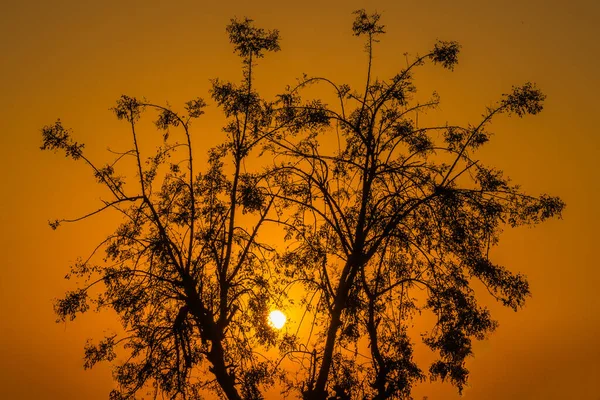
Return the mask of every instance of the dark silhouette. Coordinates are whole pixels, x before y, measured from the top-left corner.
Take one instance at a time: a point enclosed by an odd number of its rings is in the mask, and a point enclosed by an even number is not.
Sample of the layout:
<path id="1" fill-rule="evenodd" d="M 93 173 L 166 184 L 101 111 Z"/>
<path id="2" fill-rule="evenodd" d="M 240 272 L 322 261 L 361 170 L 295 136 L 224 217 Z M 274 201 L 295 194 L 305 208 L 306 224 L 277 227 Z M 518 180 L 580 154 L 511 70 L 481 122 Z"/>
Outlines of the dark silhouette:
<path id="1" fill-rule="evenodd" d="M 111 392 L 110 399 L 128 399 L 143 390 L 173 398 L 196 399 L 209 390 L 231 399 L 261 399 L 265 389 L 277 383 L 287 392 L 309 399 L 409 398 L 413 384 L 427 376 L 414 361 L 408 327 L 415 312 L 431 311 L 438 321 L 423 341 L 440 356 L 429 368 L 430 377 L 447 379 L 461 390 L 468 377 L 465 360 L 471 353 L 471 339 L 482 339 L 498 325 L 477 302 L 470 282 L 480 280 L 495 298 L 517 310 L 529 294 L 527 279 L 489 261 L 488 254 L 504 225 L 536 224 L 563 211 L 562 200 L 545 195 L 535 197 L 524 194 L 496 169 L 485 166 L 473 156 L 489 139 L 488 124 L 496 114 L 535 114 L 541 111 L 544 95 L 530 83 L 517 88 L 486 111 L 480 124 L 464 127 L 450 125 L 425 127 L 415 125 L 414 114 L 438 105 L 437 95 L 424 104 L 412 104 L 412 70 L 429 61 L 451 70 L 456 64 L 460 46 L 454 42 L 442 42 L 387 81 L 372 77 L 373 47 L 385 30 L 378 15 L 359 10 L 352 29 L 356 36 L 365 37 L 368 60 L 365 87 L 358 91 L 323 77 L 305 77 L 271 102 L 262 99 L 253 87 L 253 66 L 266 52 L 279 50 L 279 32 L 257 29 L 249 19 L 233 20 L 226 28 L 235 52 L 242 58 L 242 84 L 214 80 L 211 95 L 228 119 L 223 143 L 209 151 L 208 165 L 200 172 L 194 164 L 191 122 L 203 115 L 205 103 L 200 97 L 185 104 L 185 113 L 123 95 L 113 110 L 131 129 L 132 147 L 103 168 L 94 164 L 60 121 L 43 128 L 43 149 L 64 151 L 67 157 L 85 162 L 112 197 L 99 209 L 78 219 L 50 221 L 52 228 L 112 209 L 122 214 L 124 222 L 87 259 L 78 261 L 68 274 L 85 282 L 54 305 L 60 321 L 71 320 L 91 306 L 115 310 L 126 333 L 120 338 L 113 334 L 85 348 L 85 368 L 122 356 L 113 374 L 119 388 Z M 313 315 L 310 337 L 279 333 L 267 324 L 269 308 L 285 300 L 290 285 L 298 283 L 306 287 L 305 312 Z M 156 127 L 163 132 L 163 144 L 146 160 L 139 152 L 138 122 L 144 113 L 157 112 Z M 307 86 L 322 83 L 332 89 L 340 104 L 333 108 L 320 100 L 304 100 L 300 94 Z M 286 230 L 288 247 L 282 250 L 258 238 L 265 223 L 274 223 Z M 133 159 L 137 178 L 130 186 L 116 171 L 117 163 Z M 281 355 L 272 359 L 259 354 L 259 349 L 278 347 Z M 280 364 L 284 357 L 296 363 L 293 371 L 286 371 Z M 107 253 L 99 264 L 94 255 L 101 247 Z M 180 131 L 182 143 L 172 140 Z"/>
<path id="2" fill-rule="evenodd" d="M 285 129 L 283 137 L 273 140 L 271 148 L 279 161 L 271 170 L 281 192 L 276 196 L 294 212 L 285 222 L 289 235 L 298 241 L 283 258 L 289 273 L 304 283 L 308 292 L 318 294 L 316 320 L 321 329 L 316 340 L 302 347 L 305 369 L 304 380 L 297 385 L 305 399 L 402 398 L 410 396 L 412 384 L 426 376 L 412 358 L 412 343 L 407 330 L 416 311 L 430 310 L 438 321 L 423 341 L 440 356 L 429 368 L 430 377 L 450 380 L 461 391 L 467 380 L 466 357 L 470 355 L 472 338 L 482 339 L 497 326 L 487 310 L 478 305 L 470 282 L 480 280 L 495 298 L 516 311 L 529 293 L 527 279 L 489 261 L 488 254 L 504 225 L 534 224 L 561 213 L 564 205 L 560 199 L 544 195 L 536 198 L 523 193 L 497 170 L 483 165 L 475 156 L 477 149 L 490 140 L 489 123 L 498 114 L 535 114 L 542 110 L 543 94 L 530 83 L 516 88 L 487 110 L 479 123 L 465 127 L 449 125 L 425 127 L 415 125 L 414 114 L 438 106 L 438 95 L 423 104 L 410 102 L 415 89 L 412 78 L 413 70 L 428 61 L 451 70 L 455 67 L 460 47 L 456 42 L 437 42 L 432 51 L 418 58 L 390 79 L 382 80 L 372 77 L 373 46 L 384 32 L 379 15 L 357 10 L 353 35 L 366 38 L 367 72 L 364 87 L 357 90 L 322 77 L 305 77 L 282 96 L 286 118 L 298 122 L 294 129 Z M 303 101 L 299 93 L 309 85 L 322 84 L 338 97 L 338 105 L 331 107 L 318 100 Z M 331 136 L 338 145 L 328 149 L 322 146 L 324 136 Z"/>

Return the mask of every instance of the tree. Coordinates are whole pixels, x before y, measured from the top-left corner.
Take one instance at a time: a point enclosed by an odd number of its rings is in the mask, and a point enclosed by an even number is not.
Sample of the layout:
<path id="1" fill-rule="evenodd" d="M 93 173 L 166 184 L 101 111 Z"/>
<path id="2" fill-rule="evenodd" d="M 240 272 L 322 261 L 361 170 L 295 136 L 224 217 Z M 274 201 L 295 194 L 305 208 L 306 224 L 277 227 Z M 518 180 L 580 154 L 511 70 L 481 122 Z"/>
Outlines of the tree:
<path id="1" fill-rule="evenodd" d="M 456 64 L 460 46 L 454 42 L 438 42 L 433 49 L 387 81 L 372 78 L 373 47 L 385 30 L 377 15 L 358 10 L 352 32 L 367 39 L 368 71 L 362 93 L 323 77 L 304 77 L 271 102 L 262 99 L 253 87 L 253 66 L 266 52 L 279 50 L 279 32 L 255 28 L 250 19 L 232 20 L 226 29 L 235 52 L 242 58 L 242 84 L 212 80 L 211 96 L 227 118 L 223 143 L 209 150 L 208 166 L 200 173 L 194 163 L 192 123 L 203 114 L 206 104 L 200 97 L 185 104 L 185 112 L 122 95 L 113 111 L 131 130 L 132 147 L 101 168 L 91 161 L 60 120 L 42 129 L 43 149 L 63 151 L 68 158 L 85 162 L 111 197 L 102 207 L 80 218 L 50 221 L 53 228 L 113 209 L 122 215 L 123 223 L 86 258 L 77 261 L 67 276 L 81 279 L 79 287 L 55 302 L 55 311 L 62 322 L 91 309 L 113 309 L 119 316 L 125 334 L 111 335 L 85 348 L 85 368 L 104 360 L 115 363 L 114 378 L 120 387 L 111 393 L 110 399 L 132 398 L 143 389 L 172 398 L 197 399 L 208 389 L 228 399 L 257 399 L 277 381 L 306 399 L 407 398 L 414 383 L 426 376 L 412 358 L 412 344 L 408 324 L 416 311 L 430 310 L 438 321 L 423 341 L 441 356 L 428 370 L 432 378 L 448 379 L 461 390 L 467 379 L 465 360 L 471 353 L 471 339 L 482 339 L 497 326 L 487 310 L 478 304 L 471 283 L 479 279 L 496 299 L 517 310 L 530 292 L 525 278 L 489 261 L 488 253 L 505 225 L 535 224 L 560 213 L 564 205 L 557 197 L 526 195 L 498 170 L 484 166 L 473 154 L 491 138 L 486 128 L 494 116 L 504 113 L 521 116 L 541 112 L 544 96 L 532 83 L 516 88 L 485 113 L 479 125 L 418 127 L 410 116 L 438 105 L 437 95 L 425 104 L 412 103 L 412 71 L 427 60 L 451 70 Z M 311 336 L 280 335 L 266 323 L 270 305 L 284 299 L 290 285 L 300 283 L 310 295 L 301 304 L 314 316 Z M 155 125 L 162 133 L 162 146 L 145 161 L 140 151 L 139 119 L 150 110 L 157 114 Z M 340 104 L 336 107 L 300 97 L 304 88 L 317 83 L 329 84 Z M 287 231 L 287 249 L 258 239 L 265 223 L 275 223 Z M 272 164 L 248 173 L 243 161 L 272 153 Z M 136 173 L 133 186 L 115 171 L 129 160 Z M 281 352 L 277 358 L 262 357 L 257 351 L 276 346 Z M 337 137 L 338 148 L 322 148 L 326 135 Z M 283 371 L 281 360 L 286 358 L 296 363 L 294 370 Z M 103 260 L 97 261 L 100 249 L 106 251 Z M 182 143 L 172 140 L 178 131 Z"/>
<path id="2" fill-rule="evenodd" d="M 368 63 L 364 89 L 360 92 L 323 77 L 305 77 L 281 96 L 285 112 L 282 117 L 298 123 L 268 144 L 279 161 L 271 170 L 281 192 L 275 196 L 294 213 L 285 222 L 289 238 L 296 242 L 282 258 L 290 274 L 305 285 L 306 290 L 317 295 L 315 322 L 320 329 L 315 340 L 298 347 L 306 361 L 304 380 L 297 384 L 305 399 L 409 398 L 412 385 L 426 376 L 413 360 L 408 328 L 414 313 L 426 310 L 434 314 L 437 322 L 422 339 L 440 358 L 429 367 L 429 377 L 449 380 L 461 391 L 469 376 L 464 362 L 472 352 L 472 339 L 484 339 L 497 325 L 486 308 L 478 305 L 472 282 L 481 281 L 493 297 L 517 311 L 530 293 L 526 278 L 490 261 L 489 249 L 497 243 L 502 227 L 537 223 L 560 214 L 565 205 L 559 198 L 543 195 L 537 197 L 526 195 L 497 169 L 487 167 L 475 158 L 476 151 L 490 139 L 489 125 L 493 117 L 503 114 L 522 116 L 540 113 L 545 96 L 531 83 L 516 88 L 487 110 L 477 125 L 416 126 L 413 115 L 438 106 L 440 100 L 436 94 L 424 104 L 411 101 L 415 88 L 412 77 L 413 71 L 428 61 L 450 70 L 457 64 L 460 47 L 456 42 L 437 42 L 432 51 L 418 58 L 390 79 L 382 80 L 372 77 L 373 47 L 385 30 L 379 15 L 358 11 L 352 28 L 355 36 L 365 37 Z M 320 100 L 302 101 L 301 91 L 313 84 L 324 84 L 332 90 L 339 104 L 332 108 Z M 324 148 L 323 143 L 338 141 L 338 148 Z M 328 134 L 337 139 L 323 140 Z"/>
<path id="3" fill-rule="evenodd" d="M 269 278 L 272 247 L 258 242 L 257 234 L 274 202 L 264 190 L 264 177 L 259 173 L 246 172 L 243 165 L 263 139 L 277 129 L 270 126 L 273 105 L 262 100 L 252 86 L 253 66 L 266 52 L 279 51 L 279 32 L 255 28 L 249 19 L 231 21 L 227 29 L 234 50 L 242 59 L 243 80 L 240 85 L 216 80 L 212 82 L 212 97 L 228 119 L 223 143 L 209 150 L 208 166 L 202 174 L 195 171 L 191 123 L 204 113 L 205 102 L 200 97 L 185 104 L 185 113 L 123 95 L 113 109 L 118 119 L 125 121 L 131 131 L 132 149 L 119 154 L 112 163 L 99 167 L 84 155 L 84 145 L 73 140 L 72 133 L 59 121 L 42 129 L 43 150 L 61 150 L 71 159 L 84 161 L 92 170 L 98 182 L 107 188 L 111 196 L 101 208 L 78 219 L 50 221 L 55 230 L 61 223 L 78 221 L 109 209 L 118 211 L 125 221 L 85 259 L 76 262 L 68 276 L 83 279 L 83 285 L 56 302 L 55 309 L 60 321 L 73 320 L 77 314 L 88 311 L 90 302 L 98 309 L 111 308 L 118 314 L 125 333 L 121 339 L 112 334 L 96 344 L 88 343 L 85 349 L 85 367 L 90 368 L 98 362 L 115 360 L 118 350 L 127 355 L 127 360 L 116 365 L 114 377 L 120 388 L 111 393 L 110 399 L 126 399 L 149 387 L 170 397 L 199 398 L 203 388 L 213 389 L 230 399 L 260 398 L 260 386 L 273 383 L 270 362 L 257 358 L 256 347 L 274 344 L 276 333 L 267 325 L 266 314 L 277 289 Z M 152 110 L 157 112 L 156 127 L 163 132 L 163 144 L 145 162 L 140 152 L 138 123 L 143 113 Z M 114 169 L 127 158 L 133 158 L 137 179 L 132 189 Z M 95 265 L 93 256 L 103 247 L 106 254 L 102 263 Z M 171 138 L 176 127 L 183 132 L 183 142 L 179 143 Z M 94 289 L 98 294 L 93 298 L 89 295 Z"/>

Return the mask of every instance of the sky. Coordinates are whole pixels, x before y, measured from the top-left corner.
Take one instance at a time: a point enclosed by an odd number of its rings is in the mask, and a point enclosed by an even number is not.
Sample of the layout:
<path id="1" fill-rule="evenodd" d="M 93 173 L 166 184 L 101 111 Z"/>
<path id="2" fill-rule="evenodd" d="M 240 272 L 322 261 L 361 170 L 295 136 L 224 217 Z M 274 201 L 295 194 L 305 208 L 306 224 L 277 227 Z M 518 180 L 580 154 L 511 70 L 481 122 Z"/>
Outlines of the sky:
<path id="1" fill-rule="evenodd" d="M 280 29 L 282 51 L 262 59 L 256 72 L 256 84 L 265 97 L 272 96 L 303 73 L 326 76 L 338 82 L 360 83 L 366 71 L 363 43 L 351 35 L 352 11 L 360 8 L 380 12 L 387 32 L 375 49 L 375 75 L 388 78 L 406 64 L 405 54 L 427 53 L 437 39 L 460 41 L 462 49 L 459 63 L 454 72 L 425 67 L 415 76 L 419 93 L 439 92 L 442 102 L 438 116 L 450 122 L 476 122 L 483 112 L 513 86 L 533 81 L 548 95 L 543 113 L 522 119 L 501 117 L 492 125 L 495 136 L 479 157 L 502 170 L 529 193 L 559 195 L 568 204 L 562 220 L 553 220 L 536 227 L 506 230 L 493 254 L 494 260 L 528 276 L 533 295 L 519 312 L 489 304 L 501 327 L 487 340 L 475 344 L 475 356 L 469 360 L 470 383 L 462 398 L 475 400 L 526 399 L 600 399 L 600 298 L 597 293 L 600 282 L 597 248 L 600 142 L 597 120 L 597 96 L 600 91 L 600 3 L 595 1 L 511 0 L 500 2 L 461 0 L 304 1 L 300 2 L 251 1 L 92 1 L 86 0 L 22 1 L 5 4 L 0 17 L 0 149 L 0 178 L 3 185 L 0 212 L 0 399 L 106 399 L 113 385 L 108 364 L 83 371 L 83 347 L 87 339 L 101 337 L 104 330 L 117 326 L 113 315 L 92 313 L 67 324 L 56 324 L 51 302 L 72 286 L 63 279 L 71 262 L 90 250 L 116 226 L 111 218 L 98 218 L 53 231 L 46 225 L 49 219 L 77 216 L 94 208 L 103 193 L 85 168 L 62 156 L 40 151 L 42 126 L 61 118 L 96 160 L 106 157 L 106 147 L 119 148 L 128 133 L 108 110 L 122 93 L 178 106 L 197 96 L 208 98 L 210 79 L 240 80 L 240 61 L 233 55 L 224 29 L 231 17 L 252 17 L 260 27 Z M 448 384 L 426 382 L 415 387 L 414 399 L 459 399 L 455 389 Z M 207 147 L 220 133 L 220 112 L 212 108 L 198 124 L 200 142 Z"/>

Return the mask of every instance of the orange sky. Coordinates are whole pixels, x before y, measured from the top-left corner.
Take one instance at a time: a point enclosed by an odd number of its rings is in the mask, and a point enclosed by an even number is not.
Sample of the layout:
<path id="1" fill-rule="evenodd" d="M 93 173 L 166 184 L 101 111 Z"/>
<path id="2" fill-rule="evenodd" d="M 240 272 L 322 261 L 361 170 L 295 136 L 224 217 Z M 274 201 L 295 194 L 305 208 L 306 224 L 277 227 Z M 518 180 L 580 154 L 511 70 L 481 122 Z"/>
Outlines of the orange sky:
<path id="1" fill-rule="evenodd" d="M 0 268 L 0 399 L 106 399 L 112 385 L 108 365 L 83 372 L 83 346 L 87 338 L 99 336 L 114 324 L 110 315 L 88 315 L 68 325 L 55 324 L 51 301 L 70 286 L 63 278 L 69 265 L 111 231 L 111 220 L 98 218 L 52 232 L 45 223 L 48 219 L 75 216 L 94 207 L 102 192 L 85 169 L 62 156 L 40 152 L 40 128 L 60 117 L 77 135 L 93 158 L 102 159 L 107 144 L 118 148 L 128 133 L 107 110 L 122 93 L 178 105 L 197 96 L 208 97 L 209 78 L 239 79 L 239 63 L 231 51 L 224 28 L 231 16 L 252 16 L 260 27 L 281 29 L 282 51 L 261 61 L 255 79 L 268 98 L 303 73 L 326 76 L 340 82 L 360 83 L 365 71 L 362 42 L 351 36 L 352 9 L 363 8 L 381 12 L 388 32 L 375 51 L 376 74 L 385 79 L 406 63 L 403 53 L 425 53 L 437 39 L 458 41 L 463 45 L 460 61 L 454 73 L 427 67 L 416 74 L 418 90 L 425 95 L 436 89 L 442 97 L 441 118 L 454 122 L 476 121 L 485 108 L 513 86 L 533 80 L 548 96 L 543 113 L 533 118 L 499 118 L 493 126 L 494 138 L 480 158 L 504 171 L 531 194 L 546 192 L 560 196 L 568 203 L 563 220 L 553 220 L 537 227 L 506 231 L 494 259 L 529 276 L 533 296 L 519 313 L 493 305 L 493 314 L 500 322 L 500 329 L 488 340 L 475 345 L 475 357 L 467 363 L 472 375 L 465 399 L 599 399 L 600 355 L 600 269 L 595 254 L 600 223 L 598 163 L 600 158 L 600 137 L 596 120 L 600 85 L 600 5 L 597 1 L 511 0 L 502 1 L 458 0 L 316 1 L 289 2 L 232 0 L 227 2 L 179 1 L 97 1 L 86 0 L 22 1 L 4 4 L 0 18 L 0 83 L 0 144 L 3 151 L 0 163 L 3 192 L 0 198 Z M 415 399 L 458 399 L 452 386 L 437 384 L 420 384 L 414 392 Z M 199 136 L 217 137 L 220 114 L 213 108 L 197 124 Z"/>

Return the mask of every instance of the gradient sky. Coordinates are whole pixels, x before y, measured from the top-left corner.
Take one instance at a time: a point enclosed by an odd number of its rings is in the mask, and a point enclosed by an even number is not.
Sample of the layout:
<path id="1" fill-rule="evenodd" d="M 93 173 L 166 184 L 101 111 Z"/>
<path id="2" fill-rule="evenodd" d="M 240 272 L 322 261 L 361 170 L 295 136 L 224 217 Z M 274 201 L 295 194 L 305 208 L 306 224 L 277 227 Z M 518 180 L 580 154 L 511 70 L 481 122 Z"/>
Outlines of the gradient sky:
<path id="1" fill-rule="evenodd" d="M 596 1 L 505 0 L 501 2 L 474 0 L 301 1 L 297 2 L 253 1 L 100 1 L 82 0 L 26 1 L 4 3 L 0 17 L 0 144 L 3 152 L 0 163 L 3 191 L 0 200 L 0 399 L 106 399 L 112 385 L 109 366 L 101 365 L 90 371 L 83 371 L 83 344 L 115 324 L 112 314 L 90 314 L 69 324 L 55 324 L 51 301 L 71 286 L 63 278 L 70 262 L 83 255 L 111 231 L 114 220 L 99 218 L 51 231 L 45 222 L 52 218 L 71 217 L 92 209 L 103 193 L 84 167 L 55 154 L 40 152 L 40 128 L 60 117 L 66 126 L 72 127 L 92 157 L 101 160 L 108 145 L 118 148 L 128 133 L 107 110 L 122 93 L 179 106 L 195 96 L 208 97 L 209 78 L 239 80 L 239 62 L 231 51 L 224 28 L 232 16 L 255 18 L 258 27 L 281 29 L 282 51 L 261 61 L 255 79 L 267 98 L 304 73 L 327 76 L 338 82 L 360 83 L 365 73 L 363 43 L 351 35 L 352 10 L 360 8 L 381 12 L 388 31 L 375 51 L 376 75 L 386 78 L 405 65 L 404 53 L 426 53 L 437 39 L 459 41 L 463 46 L 459 64 L 453 74 L 438 68 L 423 68 L 416 76 L 418 89 L 425 95 L 436 89 L 443 98 L 439 116 L 451 122 L 475 122 L 485 109 L 513 86 L 532 80 L 548 95 L 543 114 L 523 119 L 499 117 L 492 129 L 496 134 L 480 158 L 503 170 L 531 194 L 549 193 L 560 196 L 568 203 L 563 220 L 553 220 L 537 227 L 505 231 L 493 259 L 529 277 L 533 296 L 519 313 L 491 305 L 500 327 L 488 340 L 475 345 L 475 357 L 469 361 L 470 387 L 464 392 L 465 399 L 600 399 L 600 268 L 598 256 L 600 138 L 597 123 L 600 86 L 600 3 Z M 450 400 L 460 398 L 450 385 L 425 383 L 415 388 L 414 397 Z M 199 135 L 217 137 L 221 116 L 213 107 L 197 125 Z"/>

